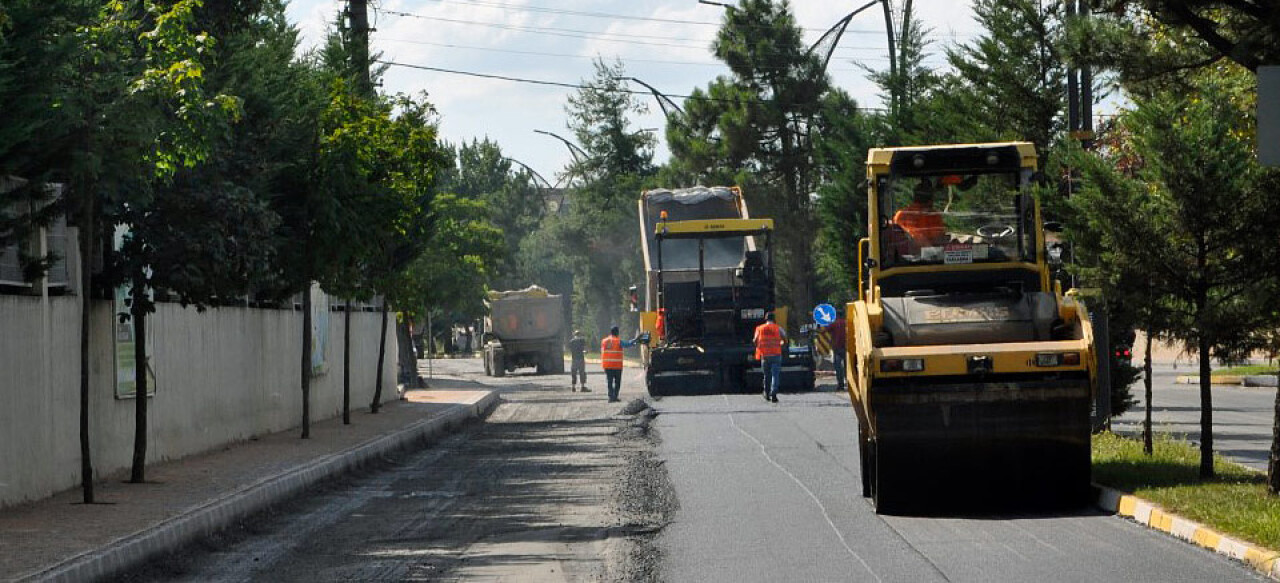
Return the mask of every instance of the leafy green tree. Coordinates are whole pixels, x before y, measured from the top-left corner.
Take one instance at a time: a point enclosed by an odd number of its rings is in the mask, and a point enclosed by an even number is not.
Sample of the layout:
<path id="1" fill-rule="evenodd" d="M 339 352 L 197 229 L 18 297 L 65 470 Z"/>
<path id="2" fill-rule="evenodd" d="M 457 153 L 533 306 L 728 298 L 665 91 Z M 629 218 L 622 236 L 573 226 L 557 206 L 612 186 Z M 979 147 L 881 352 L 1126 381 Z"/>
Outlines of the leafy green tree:
<path id="1" fill-rule="evenodd" d="M 497 143 L 486 138 L 447 149 L 456 163 L 453 169 L 443 172 L 436 188 L 438 192 L 447 192 L 484 201 L 492 214 L 490 221 L 502 231 L 506 246 L 500 253 L 489 261 L 491 285 L 498 289 L 525 287 L 538 272 L 524 269 L 517 256 L 521 241 L 538 228 L 546 210 L 546 203 L 541 190 L 533 184 L 527 170 L 515 171 L 511 160 L 505 156 Z"/>
<path id="2" fill-rule="evenodd" d="M 1139 103 L 1126 122 L 1145 165 L 1136 170 L 1137 182 L 1127 180 L 1101 160 L 1081 156 L 1078 162 L 1089 186 L 1071 203 L 1078 212 L 1078 251 L 1101 257 L 1100 264 L 1126 262 L 1149 281 L 1151 288 L 1164 296 L 1155 300 L 1168 315 L 1167 335 L 1196 347 L 1199 358 L 1201 383 L 1201 476 L 1213 476 L 1212 394 L 1210 390 L 1211 356 L 1229 353 L 1244 342 L 1250 332 L 1271 324 L 1248 300 L 1248 293 L 1273 275 L 1259 267 L 1274 264 L 1274 217 L 1280 203 L 1254 159 L 1248 136 L 1249 115 L 1229 69 L 1216 75 L 1202 77 L 1198 94 L 1160 94 Z"/>
<path id="3" fill-rule="evenodd" d="M 381 310 L 381 324 L 374 395 L 370 407 L 371 413 L 378 413 L 381 403 L 389 304 L 395 303 L 389 292 L 399 289 L 399 282 L 415 259 L 431 249 L 430 235 L 435 216 L 432 210 L 433 188 L 437 172 L 446 162 L 437 140 L 438 131 L 434 119 L 434 110 L 429 103 L 401 96 L 394 100 L 396 114 L 386 129 L 386 138 L 376 159 L 381 162 L 375 176 L 384 188 L 370 208 L 375 219 L 373 246 L 374 254 L 369 264 L 372 288 L 383 295 Z"/>
<path id="4" fill-rule="evenodd" d="M 421 254 L 389 281 L 386 293 L 388 300 L 396 306 L 403 319 L 398 325 L 398 335 L 402 342 L 401 375 L 416 377 L 416 358 L 403 352 L 413 352 L 410 346 L 409 323 L 424 323 L 429 313 L 440 315 L 448 314 L 469 322 L 483 315 L 486 285 L 495 261 L 504 254 L 502 232 L 490 222 L 492 211 L 484 201 L 451 193 L 436 193 L 431 201 L 432 226 L 426 252 Z"/>
<path id="5" fill-rule="evenodd" d="M 89 13 L 68 11 L 79 19 L 74 35 L 80 49 L 62 73 L 55 107 L 64 111 L 70 121 L 66 131 L 66 168 L 71 206 L 77 210 L 82 270 L 81 277 L 81 469 L 84 502 L 94 501 L 88 428 L 89 378 L 88 350 L 92 329 L 88 311 L 95 288 L 91 258 L 97 254 L 102 225 L 115 223 L 117 209 L 145 205 L 151 191 L 143 187 L 151 181 L 168 181 L 179 169 L 192 167 L 209 157 L 213 136 L 237 110 L 238 102 L 230 96 L 206 94 L 203 78 L 205 51 L 213 39 L 196 31 L 194 13 L 202 4 L 197 0 L 183 0 L 162 4 L 125 1 L 108 2 Z M 138 423 L 145 423 L 145 397 L 138 402 Z M 145 383 L 138 388 L 145 395 Z"/>
<path id="6" fill-rule="evenodd" d="M 1219 0 L 1111 0 L 1099 2 L 1099 8 L 1112 16 L 1111 24 L 1125 20 L 1133 21 L 1131 32 L 1149 31 L 1149 23 L 1157 23 L 1173 36 L 1166 40 L 1174 40 L 1190 49 L 1185 51 L 1166 51 L 1156 43 L 1144 46 L 1138 42 L 1124 43 L 1118 35 L 1105 38 L 1128 48 L 1135 48 L 1159 59 L 1155 64 L 1145 64 L 1147 70 L 1170 72 L 1203 68 L 1224 58 L 1254 73 L 1258 66 L 1280 62 L 1280 24 L 1274 5 L 1266 1 L 1252 0 L 1229 1 Z"/>
<path id="7" fill-rule="evenodd" d="M 147 315 L 155 311 L 154 294 L 172 295 L 184 305 L 192 305 L 201 310 L 245 295 L 254 283 L 269 274 L 270 236 L 277 220 L 261 194 L 228 178 L 218 155 L 227 151 L 228 140 L 208 140 L 200 165 L 194 168 L 182 167 L 129 190 L 118 205 L 116 220 L 130 227 L 119 252 L 111 254 L 107 274 L 110 283 L 130 286 L 129 314 L 137 341 L 135 439 L 130 481 L 144 482 L 147 442 L 147 345 Z M 227 83 L 228 77 L 205 74 L 211 69 L 201 62 L 220 52 L 206 31 L 185 39 L 179 28 L 167 42 L 171 60 L 185 61 L 190 70 L 173 91 L 186 99 L 202 99 L 202 95 L 214 95 L 214 100 L 231 101 L 224 89 L 238 88 Z M 230 35 L 238 34 L 230 21 L 211 22 L 211 17 L 236 18 L 246 28 L 254 14 L 247 12 L 204 13 L 200 4 L 191 4 L 172 24 L 193 31 L 217 23 Z M 229 127 L 208 116 L 195 121 L 211 136 L 230 137 Z M 223 113 L 240 117 L 239 99 L 223 108 Z M 237 49 L 257 50 L 254 45 L 238 44 Z"/>

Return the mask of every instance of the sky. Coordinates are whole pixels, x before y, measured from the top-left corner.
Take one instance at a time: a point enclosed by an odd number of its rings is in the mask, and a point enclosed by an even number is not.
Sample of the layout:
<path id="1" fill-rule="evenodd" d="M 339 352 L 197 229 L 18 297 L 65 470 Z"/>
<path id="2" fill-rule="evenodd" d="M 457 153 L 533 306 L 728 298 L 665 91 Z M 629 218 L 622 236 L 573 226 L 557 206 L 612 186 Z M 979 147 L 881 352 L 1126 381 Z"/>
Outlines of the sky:
<path id="1" fill-rule="evenodd" d="M 382 52 L 382 60 L 409 65 L 576 85 L 593 78 L 595 57 L 621 61 L 628 73 L 668 95 L 684 95 L 729 71 L 709 51 L 725 9 L 689 0 L 371 0 L 372 52 Z M 499 143 L 505 155 L 527 165 L 554 184 L 572 158 L 565 144 L 534 130 L 554 133 L 572 140 L 564 107 L 575 89 L 396 66 L 389 67 L 382 82 L 385 93 L 425 94 L 438 111 L 441 138 L 454 144 L 487 137 Z M 834 84 L 851 94 L 861 107 L 882 107 L 880 95 L 861 67 L 886 68 L 888 63 L 883 11 L 878 4 L 854 17 L 827 67 Z M 981 30 L 973 20 L 970 0 L 914 0 L 915 11 L 932 31 L 932 62 L 941 67 L 943 47 L 972 40 Z M 865 1 L 792 0 L 792 8 L 809 44 Z M 302 32 L 302 51 L 314 47 L 345 2 L 334 0 L 291 0 L 287 14 Z M 664 128 L 664 119 L 656 100 L 647 94 L 639 96 L 649 113 L 633 117 L 634 129 Z M 655 160 L 660 163 L 669 157 L 665 146 L 659 143 Z"/>

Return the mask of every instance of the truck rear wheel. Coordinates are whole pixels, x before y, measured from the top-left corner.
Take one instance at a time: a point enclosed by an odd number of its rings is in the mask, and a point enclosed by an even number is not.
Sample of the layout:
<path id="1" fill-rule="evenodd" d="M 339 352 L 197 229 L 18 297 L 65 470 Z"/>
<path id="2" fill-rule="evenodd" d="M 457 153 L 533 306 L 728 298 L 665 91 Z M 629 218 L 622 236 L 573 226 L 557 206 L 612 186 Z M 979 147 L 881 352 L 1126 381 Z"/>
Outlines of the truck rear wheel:
<path id="1" fill-rule="evenodd" d="M 504 377 L 506 372 L 505 364 L 503 356 L 501 353 L 494 352 L 492 357 L 493 363 L 492 365 L 494 377 Z"/>
<path id="2" fill-rule="evenodd" d="M 485 375 L 488 376 L 493 376 L 491 361 L 491 355 L 488 351 L 484 351 L 482 361 L 483 359 Z"/>

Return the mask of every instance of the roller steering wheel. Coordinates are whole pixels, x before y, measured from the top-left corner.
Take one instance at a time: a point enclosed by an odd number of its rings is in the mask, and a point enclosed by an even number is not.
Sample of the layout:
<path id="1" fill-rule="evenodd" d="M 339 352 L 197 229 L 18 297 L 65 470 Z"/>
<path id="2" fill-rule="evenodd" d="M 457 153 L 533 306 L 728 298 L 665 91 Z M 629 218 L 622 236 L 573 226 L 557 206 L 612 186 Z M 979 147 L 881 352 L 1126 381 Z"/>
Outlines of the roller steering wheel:
<path id="1" fill-rule="evenodd" d="M 993 224 L 980 227 L 976 230 L 976 233 L 986 239 L 999 239 L 1011 236 L 1015 233 L 1015 229 L 1011 226 L 1003 224 Z"/>

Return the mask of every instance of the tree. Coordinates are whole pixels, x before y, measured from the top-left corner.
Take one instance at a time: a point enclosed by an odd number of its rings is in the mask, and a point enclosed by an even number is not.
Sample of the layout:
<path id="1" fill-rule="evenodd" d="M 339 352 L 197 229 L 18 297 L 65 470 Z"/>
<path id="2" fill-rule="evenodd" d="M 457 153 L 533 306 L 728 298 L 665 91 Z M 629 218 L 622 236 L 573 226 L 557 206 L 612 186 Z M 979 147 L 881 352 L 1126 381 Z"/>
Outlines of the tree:
<path id="1" fill-rule="evenodd" d="M 211 85 L 202 60 L 214 54 L 214 43 L 208 33 L 191 34 L 206 23 L 199 19 L 200 4 L 192 4 L 161 19 L 172 29 L 157 28 L 148 39 L 167 51 L 166 61 L 184 63 L 185 73 L 164 82 L 161 100 L 173 102 L 173 107 L 190 107 L 207 99 L 225 104 L 196 116 L 179 116 L 176 124 L 193 124 L 200 128 L 200 137 L 192 136 L 188 142 L 204 148 L 197 168 L 180 167 L 124 191 L 118 198 L 115 220 L 130 227 L 118 252 L 109 255 L 108 282 L 130 286 L 129 314 L 135 333 L 135 432 L 131 482 L 144 483 L 147 445 L 147 315 L 156 311 L 152 294 L 174 295 L 184 306 L 193 305 L 199 310 L 242 296 L 268 271 L 270 235 L 276 221 L 264 198 L 246 187 L 223 178 L 221 165 L 209 161 L 224 145 L 207 136 L 227 136 L 224 122 L 240 116 L 239 102 Z M 163 132 L 191 131 L 185 127 L 175 130 L 162 121 L 155 124 Z M 165 117 L 163 108 L 153 114 Z"/>
<path id="2" fill-rule="evenodd" d="M 931 98 L 939 91 L 945 79 L 926 63 L 929 54 L 929 32 L 914 12 L 912 2 L 908 0 L 903 4 L 898 25 L 895 56 L 896 60 L 888 70 L 875 71 L 867 68 L 868 78 L 881 89 L 881 99 L 890 106 L 883 118 L 885 126 L 885 144 L 890 145 L 944 143 L 958 141 L 944 137 L 960 133 L 974 122 L 944 108 L 935 107 Z"/>
<path id="3" fill-rule="evenodd" d="M 1259 266 L 1274 265 L 1272 219 L 1280 202 L 1253 158 L 1246 101 L 1241 98 L 1239 76 L 1226 69 L 1199 79 L 1199 94 L 1160 94 L 1140 102 L 1124 121 L 1145 164 L 1135 171 L 1136 180 L 1127 180 L 1102 161 L 1081 156 L 1077 161 L 1089 185 L 1071 203 L 1079 214 L 1077 250 L 1105 258 L 1102 263 L 1130 262 L 1160 297 L 1155 301 L 1168 313 L 1167 335 L 1196 347 L 1200 362 L 1201 424 L 1201 476 L 1213 476 L 1212 394 L 1210 390 L 1211 357 L 1230 353 L 1242 344 L 1250 332 L 1269 324 L 1264 313 L 1247 300 L 1249 293 L 1272 275 L 1260 272 Z"/>
<path id="4" fill-rule="evenodd" d="M 825 106 L 829 111 L 822 116 L 823 123 L 814 140 L 816 162 L 822 174 L 822 185 L 817 189 L 820 196 L 815 213 L 820 225 L 816 242 L 816 269 L 821 278 L 822 296 L 836 300 L 851 300 L 854 296 L 858 266 L 857 253 L 858 240 L 867 234 L 867 191 L 864 174 L 856 171 L 865 165 L 867 153 L 877 136 L 877 121 L 859 112 L 856 102 L 842 91 L 834 90 L 825 98 Z"/>
<path id="5" fill-rule="evenodd" d="M 89 11 L 79 4 L 68 2 L 19 1 L 0 6 L 0 188 L 3 201 L 0 205 L 0 246 L 28 239 L 37 228 L 48 224 L 66 210 L 62 204 L 54 204 L 47 184 L 67 177 L 59 161 L 66 154 L 68 133 L 73 120 L 65 109 L 49 107 L 60 99 L 69 67 L 80 51 L 76 41 L 76 25 L 87 20 Z M 29 280 L 40 276 L 54 258 L 29 254 L 21 258 Z"/>
<path id="6" fill-rule="evenodd" d="M 978 0 L 974 5 L 975 19 L 986 31 L 971 43 L 947 49 L 945 53 L 959 84 L 958 90 L 939 93 L 941 104 L 971 120 L 959 141 L 1025 140 L 1032 142 L 1043 157 L 1049 155 L 1050 146 L 1063 128 L 1062 114 L 1066 99 L 1065 68 L 1056 46 L 1062 25 L 1061 4 L 1028 0 Z"/>
<path id="7" fill-rule="evenodd" d="M 632 94 L 623 90 L 625 71 L 620 63 L 610 65 L 599 59 L 595 64 L 595 77 L 583 81 L 583 87 L 570 97 L 566 110 L 569 120 L 567 124 L 587 155 L 572 165 L 566 172 L 583 180 L 581 185 L 571 191 L 568 216 L 552 225 L 561 249 L 573 271 L 575 317 L 581 322 L 595 320 L 589 328 L 602 333 L 619 320 L 625 289 L 639 278 L 639 249 L 632 238 L 637 220 L 634 199 L 640 191 L 644 180 L 655 172 L 652 162 L 654 137 L 647 132 L 632 130 L 629 115 L 646 111 L 646 107 Z"/>
<path id="8" fill-rule="evenodd" d="M 131 194 L 147 191 L 137 188 L 151 180 L 166 180 L 181 168 L 190 168 L 207 158 L 216 127 L 237 109 L 237 101 L 226 95 L 207 95 L 203 89 L 203 51 L 212 39 L 193 30 L 194 13 L 202 4 L 197 0 L 184 0 L 163 4 L 122 1 L 106 3 L 94 11 L 77 10 L 75 5 L 61 13 L 76 24 L 74 39 L 79 48 L 68 67 L 56 68 L 60 74 L 54 107 L 67 115 L 66 133 L 55 138 L 65 143 L 65 175 L 69 183 L 69 204 L 77 213 L 82 271 L 81 275 L 80 438 L 83 501 L 93 503 L 93 474 L 88 430 L 89 410 L 89 339 L 93 334 L 89 312 L 95 287 L 92 257 L 97 254 L 104 224 L 112 224 L 119 217 L 101 212 L 119 210 Z M 145 423 L 145 398 L 138 406 L 140 423 Z"/>
<path id="9" fill-rule="evenodd" d="M 438 145 L 433 109 L 429 103 L 400 96 L 395 101 L 398 112 L 386 129 L 386 137 L 377 158 L 383 165 L 374 175 L 385 188 L 371 208 L 380 221 L 375 232 L 374 255 L 370 263 L 370 272 L 373 289 L 382 293 L 381 323 L 374 395 L 370 407 L 371 413 L 377 413 L 380 407 L 388 320 L 389 292 L 398 289 L 398 281 L 414 260 L 430 248 L 430 233 L 434 219 L 431 209 L 436 172 L 446 162 Z"/>
<path id="10" fill-rule="evenodd" d="M 276 221 L 265 200 L 246 188 L 223 180 L 211 169 L 179 172 L 145 208 L 127 209 L 122 217 L 130 227 L 119 253 L 113 255 L 115 265 L 111 269 L 130 289 L 128 318 L 132 319 L 135 338 L 135 439 L 130 482 L 144 483 L 147 445 L 147 316 L 155 311 L 154 294 L 174 295 L 183 306 L 192 305 L 201 310 L 243 296 L 254 282 L 268 272 L 270 247 L 267 243 Z"/>
<path id="11" fill-rule="evenodd" d="M 1275 6 L 1265 1 L 1253 0 L 1180 0 L 1115 0 L 1101 3 L 1101 8 L 1117 15 L 1141 11 L 1184 38 L 1195 38 L 1194 50 L 1209 57 L 1200 63 L 1199 68 L 1215 61 L 1225 58 L 1254 73 L 1258 66 L 1280 62 L 1280 21 L 1276 17 Z M 1183 61 L 1183 67 L 1189 68 L 1196 63 Z"/>
<path id="12" fill-rule="evenodd" d="M 499 256 L 491 258 L 490 265 L 491 286 L 497 289 L 524 287 L 537 272 L 524 269 L 517 256 L 521 241 L 538 228 L 547 206 L 542 190 L 534 185 L 527 170 L 513 171 L 511 160 L 505 156 L 497 143 L 486 138 L 447 149 L 456 163 L 453 171 L 443 172 L 436 191 L 453 193 L 460 196 L 484 201 L 491 212 L 491 222 L 501 230 L 506 244 Z"/>
<path id="13" fill-rule="evenodd" d="M 1267 2 L 1255 0 L 1098 0 L 1090 17 L 1077 17 L 1066 26 L 1064 51 L 1075 63 L 1116 71 L 1121 86 L 1131 93 L 1148 96 L 1160 91 L 1194 91 L 1198 76 L 1217 69 L 1219 65 L 1231 62 L 1253 73 L 1259 65 L 1280 63 L 1280 21 L 1274 6 Z"/>
<path id="14" fill-rule="evenodd" d="M 808 52 L 787 1 L 745 0 L 727 11 L 712 48 L 715 56 L 728 66 L 732 74 L 715 79 L 704 91 L 697 88 L 685 103 L 685 114 L 671 117 L 666 130 L 674 165 L 697 178 L 720 181 L 728 178 L 743 185 L 748 197 L 755 197 L 755 214 L 773 216 L 788 228 L 779 232 L 779 260 L 787 277 L 780 294 L 801 310 L 813 305 L 813 232 L 817 231 L 810 195 L 818 185 L 812 139 L 830 85 L 818 56 Z"/>
<path id="15" fill-rule="evenodd" d="M 427 246 L 431 250 L 420 255 L 403 271 L 390 281 L 386 293 L 402 314 L 416 321 L 424 320 L 428 310 L 437 310 L 442 313 L 459 313 L 474 318 L 483 314 L 487 279 L 494 260 L 503 254 L 502 232 L 488 220 L 492 212 L 485 202 L 451 193 L 436 193 L 431 201 L 432 228 Z"/>

